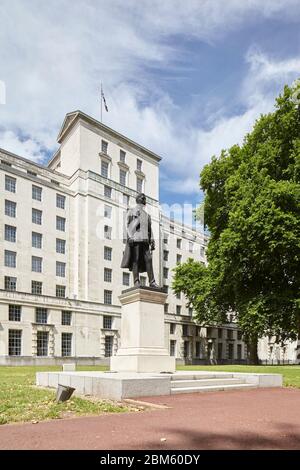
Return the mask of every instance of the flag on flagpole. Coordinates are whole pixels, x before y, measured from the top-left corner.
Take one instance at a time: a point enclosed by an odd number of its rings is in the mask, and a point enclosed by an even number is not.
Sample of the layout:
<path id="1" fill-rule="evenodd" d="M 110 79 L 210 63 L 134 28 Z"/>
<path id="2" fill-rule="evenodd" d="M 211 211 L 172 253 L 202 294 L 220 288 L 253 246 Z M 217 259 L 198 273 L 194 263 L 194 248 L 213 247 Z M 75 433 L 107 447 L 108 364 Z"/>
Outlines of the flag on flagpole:
<path id="1" fill-rule="evenodd" d="M 103 92 L 102 85 L 101 88 L 101 98 L 103 101 L 106 112 L 108 112 L 108 109 L 105 97 Z"/>

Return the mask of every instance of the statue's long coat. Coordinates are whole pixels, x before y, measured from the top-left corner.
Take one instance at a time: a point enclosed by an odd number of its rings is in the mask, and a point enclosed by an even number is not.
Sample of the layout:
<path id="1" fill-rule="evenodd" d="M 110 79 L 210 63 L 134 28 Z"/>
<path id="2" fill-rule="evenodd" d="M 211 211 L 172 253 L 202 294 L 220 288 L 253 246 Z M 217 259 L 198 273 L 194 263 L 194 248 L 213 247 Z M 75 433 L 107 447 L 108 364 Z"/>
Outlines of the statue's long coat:
<path id="1" fill-rule="evenodd" d="M 126 218 L 126 229 L 127 239 L 124 254 L 122 259 L 121 268 L 126 268 L 132 271 L 132 248 L 129 243 L 129 239 L 130 235 L 128 232 L 128 227 L 135 219 L 138 223 L 138 208 L 137 207 L 128 210 Z M 149 214 L 147 214 L 148 218 L 148 239 L 147 241 L 149 244 L 153 237 L 151 223 L 151 218 Z M 141 273 L 146 272 L 146 267 L 144 257 L 141 257 L 139 264 L 139 272 Z"/>

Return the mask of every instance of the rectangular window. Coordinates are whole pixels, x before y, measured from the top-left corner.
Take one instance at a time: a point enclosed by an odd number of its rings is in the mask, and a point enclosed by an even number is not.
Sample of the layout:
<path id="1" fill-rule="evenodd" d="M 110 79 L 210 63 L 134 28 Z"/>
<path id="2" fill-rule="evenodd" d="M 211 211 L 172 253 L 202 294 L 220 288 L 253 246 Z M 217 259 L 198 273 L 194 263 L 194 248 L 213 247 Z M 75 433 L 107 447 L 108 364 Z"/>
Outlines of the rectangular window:
<path id="1" fill-rule="evenodd" d="M 179 293 L 176 293 L 176 297 L 177 299 L 181 299 L 181 292 L 177 292 Z"/>
<path id="2" fill-rule="evenodd" d="M 31 284 L 31 293 L 37 295 L 42 295 L 42 282 L 38 281 L 32 281 Z"/>
<path id="3" fill-rule="evenodd" d="M 205 257 L 205 248 L 203 247 L 201 247 L 200 250 L 201 257 Z"/>
<path id="4" fill-rule="evenodd" d="M 137 171 L 142 171 L 142 160 L 138 159 L 137 160 Z"/>
<path id="5" fill-rule="evenodd" d="M 15 193 L 16 191 L 16 178 L 11 177 L 7 175 L 5 175 L 5 190 L 10 191 L 10 192 Z"/>
<path id="6" fill-rule="evenodd" d="M 229 329 L 227 331 L 227 339 L 228 339 L 232 340 L 233 338 L 233 330 Z"/>
<path id="7" fill-rule="evenodd" d="M 181 239 L 177 238 L 177 248 L 180 249 L 181 249 L 182 241 Z"/>
<path id="8" fill-rule="evenodd" d="M 103 328 L 106 329 L 110 329 L 111 331 L 112 327 L 112 317 L 110 316 L 103 316 Z"/>
<path id="9" fill-rule="evenodd" d="M 140 276 L 140 282 L 141 286 L 146 286 L 146 277 L 144 276 Z"/>
<path id="10" fill-rule="evenodd" d="M 16 241 L 16 227 L 8 225 L 5 225 L 5 240 L 11 242 L 15 243 Z"/>
<path id="11" fill-rule="evenodd" d="M 184 336 L 188 336 L 188 326 L 187 324 L 183 324 L 182 327 L 182 335 Z"/>
<path id="12" fill-rule="evenodd" d="M 199 358 L 200 358 L 201 352 L 201 345 L 200 341 L 197 341 L 196 344 L 196 357 Z"/>
<path id="13" fill-rule="evenodd" d="M 223 333 L 223 332 L 222 328 L 218 328 L 218 338 L 221 339 L 222 339 Z"/>
<path id="14" fill-rule="evenodd" d="M 104 196 L 110 199 L 112 198 L 112 191 L 111 187 L 105 185 L 104 188 Z"/>
<path id="15" fill-rule="evenodd" d="M 163 238 L 163 242 L 166 244 L 168 244 L 169 235 L 166 233 L 164 233 Z"/>
<path id="16" fill-rule="evenodd" d="M 240 360 L 242 359 L 242 346 L 241 344 L 237 344 L 237 359 Z"/>
<path id="17" fill-rule="evenodd" d="M 167 293 L 168 293 L 169 289 L 168 285 L 164 285 L 163 288 L 164 292 Z"/>
<path id="18" fill-rule="evenodd" d="M 39 331 L 37 331 L 37 356 L 48 356 L 48 350 L 49 336 L 49 332 Z"/>
<path id="19" fill-rule="evenodd" d="M 15 268 L 16 266 L 16 252 L 11 251 L 7 250 L 5 250 L 5 266 L 8 267 Z"/>
<path id="20" fill-rule="evenodd" d="M 167 280 L 169 273 L 169 269 L 165 267 L 163 269 L 163 274 L 164 278 L 166 278 Z"/>
<path id="21" fill-rule="evenodd" d="M 61 340 L 61 353 L 62 357 L 67 357 L 72 355 L 72 333 L 62 333 Z"/>
<path id="22" fill-rule="evenodd" d="M 35 176 L 36 178 L 37 174 L 38 173 L 31 171 L 33 170 L 27 170 L 27 174 L 32 175 L 30 176 Z"/>
<path id="23" fill-rule="evenodd" d="M 111 357 L 113 354 L 113 336 L 105 336 L 105 357 Z"/>
<path id="24" fill-rule="evenodd" d="M 108 142 L 104 141 L 106 140 L 101 140 L 101 149 L 102 153 L 107 154 L 108 148 Z"/>
<path id="25" fill-rule="evenodd" d="M 136 191 L 139 192 L 143 192 L 143 179 L 138 177 L 137 176 L 136 185 Z"/>
<path id="26" fill-rule="evenodd" d="M 5 275 L 4 282 L 4 289 L 10 291 L 16 291 L 16 287 L 17 279 L 16 277 L 6 276 Z"/>
<path id="27" fill-rule="evenodd" d="M 188 341 L 184 341 L 184 356 L 185 358 L 189 357 L 190 347 L 190 342 Z"/>
<path id="28" fill-rule="evenodd" d="M 110 261 L 112 260 L 112 248 L 110 247 L 104 246 L 104 259 Z"/>
<path id="29" fill-rule="evenodd" d="M 109 174 L 109 163 L 107 161 L 103 160 L 101 160 L 101 176 L 106 177 L 104 178 L 108 178 Z"/>
<path id="30" fill-rule="evenodd" d="M 56 285 L 56 297 L 61 298 L 65 298 L 66 296 L 66 286 L 60 285 Z"/>
<path id="31" fill-rule="evenodd" d="M 42 199 L 42 188 L 38 187 L 39 186 L 32 185 L 32 199 L 39 201 L 43 200 Z"/>
<path id="32" fill-rule="evenodd" d="M 20 322 L 21 320 L 21 306 L 17 305 L 9 305 L 9 321 L 16 321 Z"/>
<path id="33" fill-rule="evenodd" d="M 234 345 L 233 343 L 229 343 L 228 346 L 228 359 L 233 360 L 234 358 Z"/>
<path id="34" fill-rule="evenodd" d="M 174 225 L 170 225 L 170 232 L 173 233 L 174 233 Z"/>
<path id="35" fill-rule="evenodd" d="M 119 180 L 120 184 L 126 186 L 127 172 L 125 170 L 121 169 L 119 171 Z"/>
<path id="36" fill-rule="evenodd" d="M 65 196 L 58 194 L 56 194 L 56 207 L 61 209 L 65 209 L 65 198 L 66 200 Z"/>
<path id="37" fill-rule="evenodd" d="M 110 240 L 111 240 L 112 236 L 112 227 L 105 225 L 104 228 L 104 238 Z"/>
<path id="38" fill-rule="evenodd" d="M 129 204 L 129 195 L 125 194 L 123 194 L 123 204 L 126 206 L 130 205 Z"/>
<path id="39" fill-rule="evenodd" d="M 32 256 L 32 271 L 35 272 L 42 272 L 42 258 L 40 257 Z"/>
<path id="40" fill-rule="evenodd" d="M 170 323 L 170 334 L 175 334 L 176 328 L 176 324 L 174 323 Z"/>
<path id="41" fill-rule="evenodd" d="M 170 340 L 170 356 L 173 356 L 174 358 L 176 351 L 176 341 L 174 340 Z"/>
<path id="42" fill-rule="evenodd" d="M 58 216 L 56 216 L 56 228 L 57 230 L 65 232 L 65 227 L 66 219 L 62 217 Z"/>
<path id="43" fill-rule="evenodd" d="M 237 340 L 242 340 L 242 331 L 241 330 L 237 330 Z"/>
<path id="44" fill-rule="evenodd" d="M 166 303 L 164 305 L 164 313 L 167 314 L 168 312 L 169 305 L 170 304 Z"/>
<path id="45" fill-rule="evenodd" d="M 5 201 L 5 215 L 15 218 L 16 216 L 16 203 L 12 201 L 6 200 Z"/>
<path id="46" fill-rule="evenodd" d="M 192 253 L 193 253 L 193 242 L 189 242 L 189 252 Z"/>
<path id="47" fill-rule="evenodd" d="M 111 305 L 112 303 L 112 291 L 110 290 L 104 290 L 104 304 Z"/>
<path id="48" fill-rule="evenodd" d="M 181 315 L 181 306 L 177 305 L 176 308 L 176 313 L 177 315 Z"/>
<path id="49" fill-rule="evenodd" d="M 40 225 L 42 224 L 42 211 L 37 209 L 32 209 L 32 223 L 34 223 Z"/>
<path id="50" fill-rule="evenodd" d="M 66 267 L 66 263 L 61 262 L 57 261 L 56 262 L 56 276 L 63 277 L 65 277 Z"/>
<path id="51" fill-rule="evenodd" d="M 108 268 L 104 268 L 104 281 L 107 282 L 112 282 L 112 269 Z"/>
<path id="52" fill-rule="evenodd" d="M 169 255 L 169 251 L 164 250 L 163 253 L 163 259 L 164 261 L 168 261 Z"/>
<path id="53" fill-rule="evenodd" d="M 218 359 L 221 360 L 222 358 L 223 353 L 222 349 L 223 351 L 223 347 L 222 343 L 218 343 Z"/>
<path id="54" fill-rule="evenodd" d="M 123 272 L 123 285 L 125 286 L 129 286 L 130 284 L 130 277 L 129 273 Z"/>
<path id="55" fill-rule="evenodd" d="M 65 254 L 66 241 L 62 239 L 58 239 L 57 237 L 56 242 L 56 252 L 58 253 Z"/>
<path id="56" fill-rule="evenodd" d="M 42 234 L 34 232 L 32 232 L 32 247 L 34 247 L 40 249 L 42 248 Z"/>
<path id="57" fill-rule="evenodd" d="M 64 310 L 62 311 L 61 324 L 65 326 L 69 326 L 71 325 L 72 317 L 72 313 L 73 312 Z"/>
<path id="58" fill-rule="evenodd" d="M 104 217 L 110 219 L 111 219 L 112 215 L 112 207 L 107 205 L 104 205 Z"/>
<path id="59" fill-rule="evenodd" d="M 9 330 L 9 336 L 8 334 L 9 339 L 8 344 L 8 352 L 9 356 L 21 356 L 22 338 L 22 330 Z"/>
<path id="60" fill-rule="evenodd" d="M 182 255 L 178 254 L 177 253 L 176 261 L 179 265 L 182 261 Z"/>
<path id="61" fill-rule="evenodd" d="M 41 324 L 47 324 L 47 322 L 48 312 L 46 308 L 38 307 L 36 309 L 36 323 Z"/>
<path id="62" fill-rule="evenodd" d="M 189 315 L 192 316 L 193 316 L 193 308 L 191 307 L 189 307 L 188 312 L 189 310 Z"/>
<path id="63" fill-rule="evenodd" d="M 125 163 L 126 156 L 126 152 L 122 150 L 120 150 L 120 162 Z"/>

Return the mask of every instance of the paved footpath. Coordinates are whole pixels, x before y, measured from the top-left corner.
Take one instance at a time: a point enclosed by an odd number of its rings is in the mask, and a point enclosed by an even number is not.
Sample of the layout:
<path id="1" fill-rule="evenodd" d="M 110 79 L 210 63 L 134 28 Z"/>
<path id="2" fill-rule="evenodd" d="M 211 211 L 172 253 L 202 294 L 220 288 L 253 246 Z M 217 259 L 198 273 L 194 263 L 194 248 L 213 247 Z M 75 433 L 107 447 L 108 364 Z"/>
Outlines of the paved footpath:
<path id="1" fill-rule="evenodd" d="M 276 389 L 216 392 L 142 398 L 142 400 L 162 405 L 166 405 L 170 408 L 118 414 L 108 414 L 98 416 L 49 421 L 36 424 L 16 424 L 0 426 L 0 449 L 140 449 L 144 450 L 157 449 L 300 449 L 300 389 Z"/>

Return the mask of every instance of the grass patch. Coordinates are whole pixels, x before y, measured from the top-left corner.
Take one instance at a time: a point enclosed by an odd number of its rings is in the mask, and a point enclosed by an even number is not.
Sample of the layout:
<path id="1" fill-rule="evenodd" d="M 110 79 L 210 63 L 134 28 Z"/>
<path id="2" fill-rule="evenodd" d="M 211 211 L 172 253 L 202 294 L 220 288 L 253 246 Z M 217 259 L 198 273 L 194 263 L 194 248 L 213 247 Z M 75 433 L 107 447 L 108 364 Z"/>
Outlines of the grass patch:
<path id="1" fill-rule="evenodd" d="M 100 400 L 83 398 L 74 396 L 69 401 L 62 403 L 56 403 L 55 398 L 55 391 L 50 389 L 49 390 L 41 389 L 35 387 L 35 373 L 39 371 L 52 371 L 61 370 L 61 367 L 16 367 L 2 366 L 0 369 L 0 424 L 5 424 L 13 422 L 38 421 L 49 419 L 57 419 L 70 416 L 87 415 L 95 415 L 108 412 L 123 412 L 131 410 L 129 406 L 107 400 Z M 87 367 L 79 367 L 78 370 L 106 370 L 106 368 L 96 367 L 91 368 Z"/>
<path id="2" fill-rule="evenodd" d="M 231 365 L 209 366 L 199 366 L 194 365 L 190 366 L 178 366 L 176 370 L 206 370 L 231 372 L 254 373 L 265 373 L 282 374 L 283 378 L 284 386 L 289 387 L 293 387 L 300 388 L 300 366 L 265 366 Z"/>

